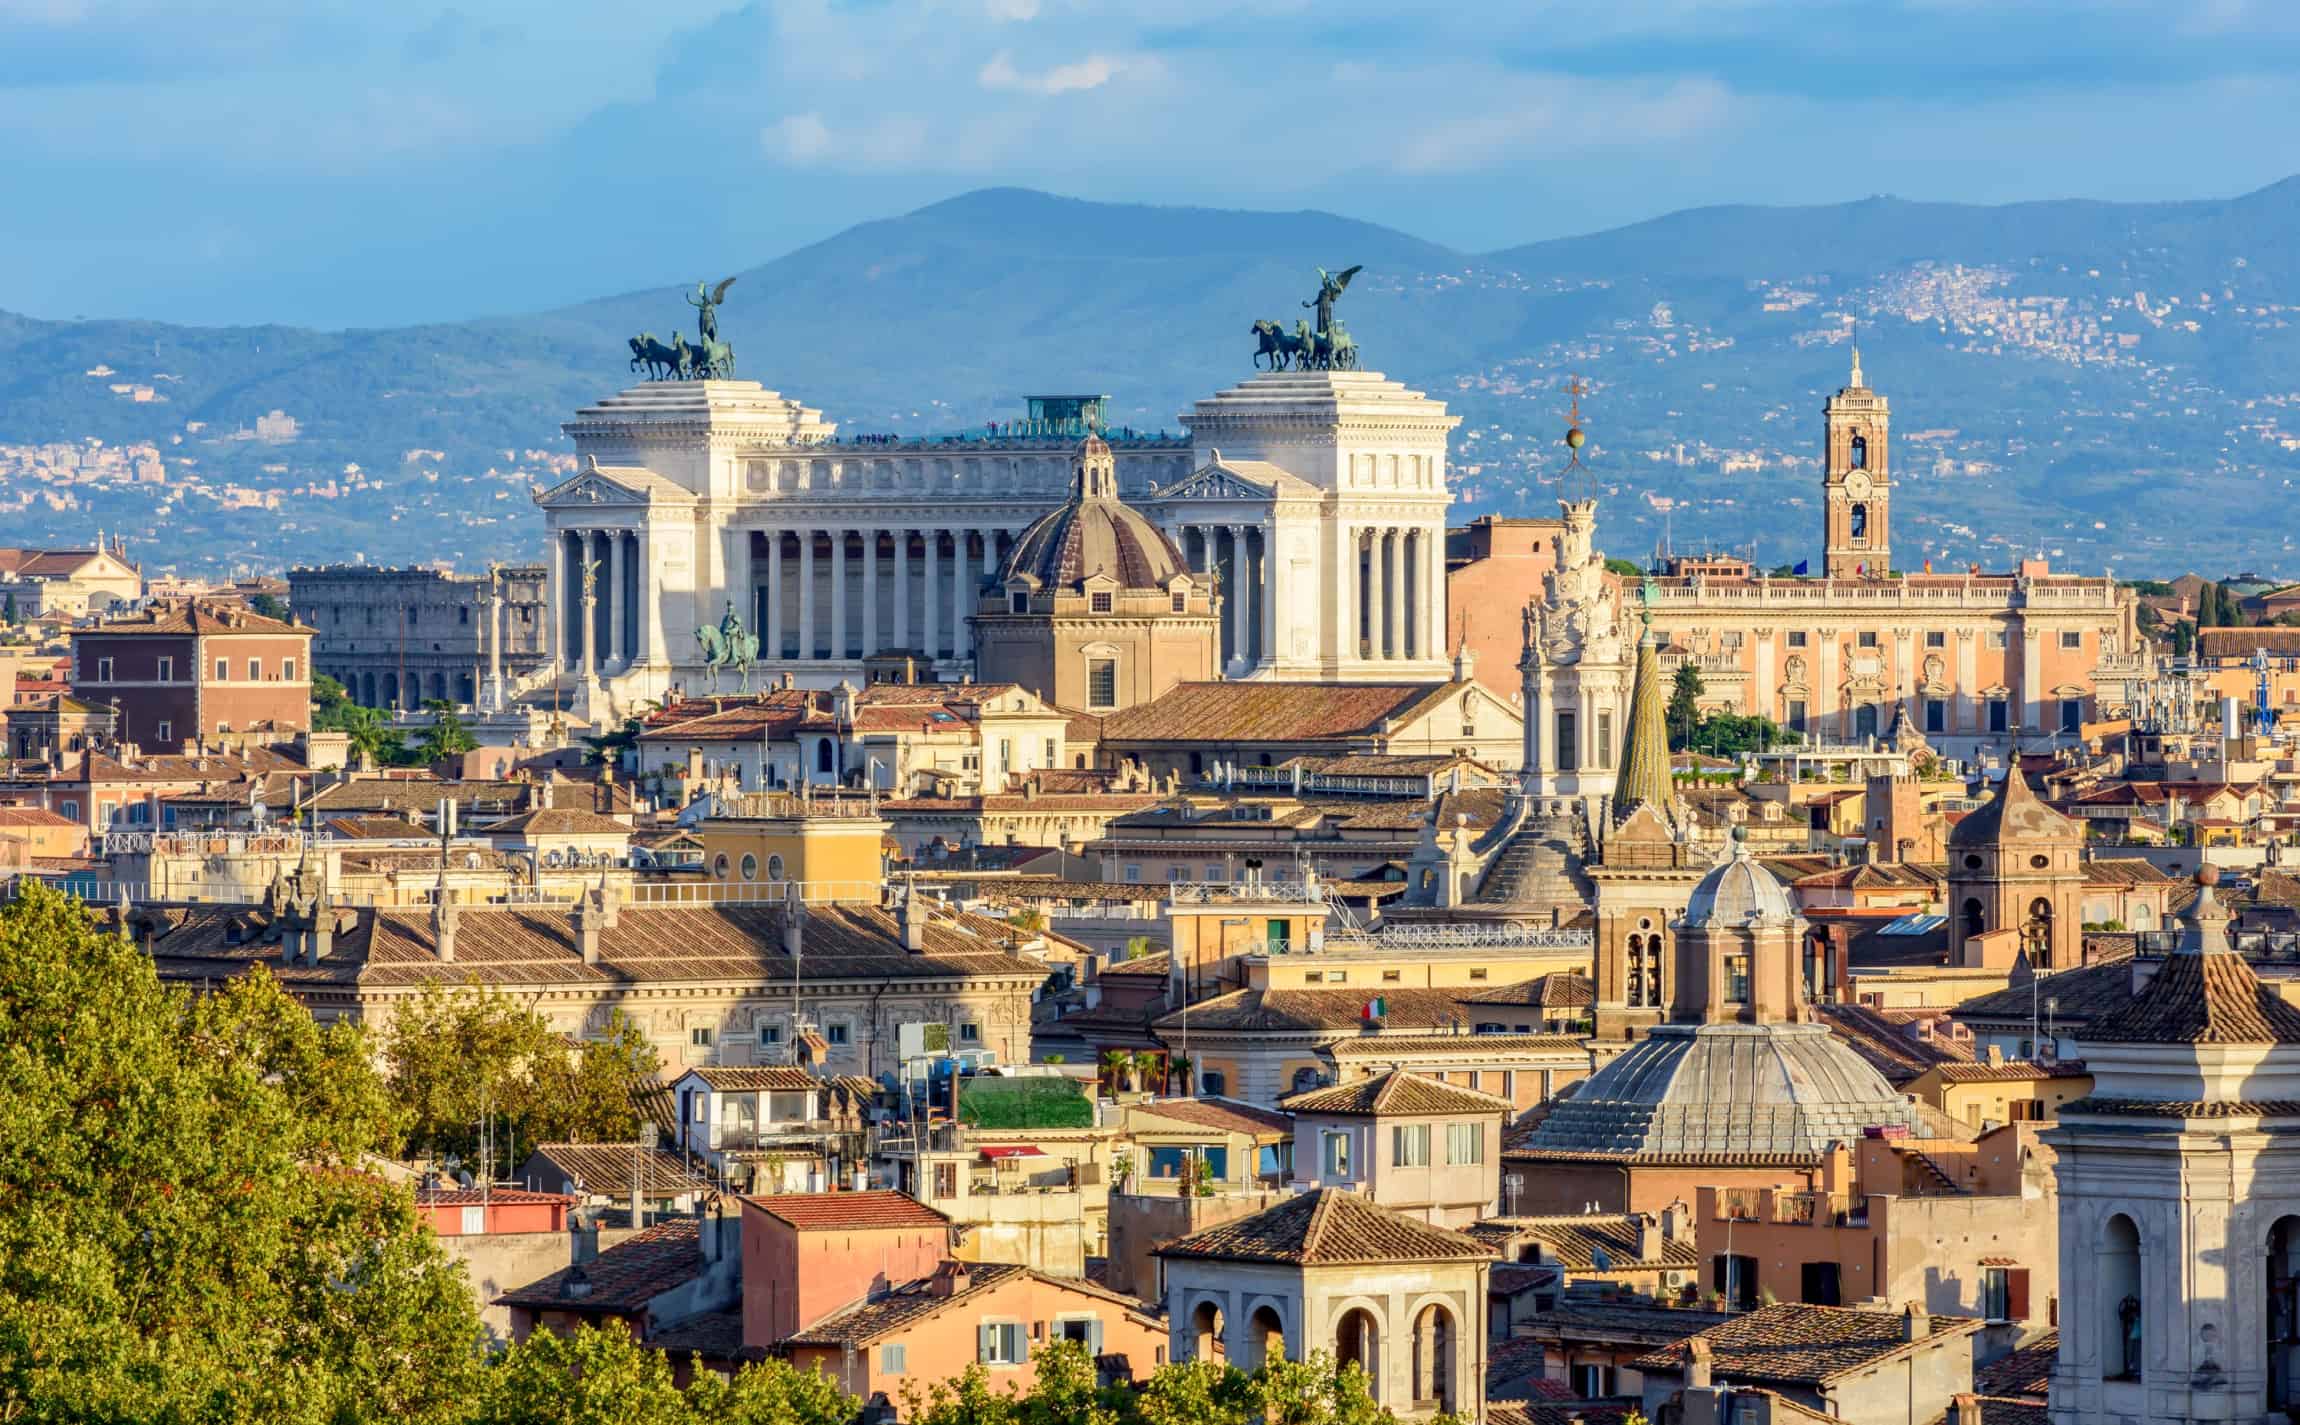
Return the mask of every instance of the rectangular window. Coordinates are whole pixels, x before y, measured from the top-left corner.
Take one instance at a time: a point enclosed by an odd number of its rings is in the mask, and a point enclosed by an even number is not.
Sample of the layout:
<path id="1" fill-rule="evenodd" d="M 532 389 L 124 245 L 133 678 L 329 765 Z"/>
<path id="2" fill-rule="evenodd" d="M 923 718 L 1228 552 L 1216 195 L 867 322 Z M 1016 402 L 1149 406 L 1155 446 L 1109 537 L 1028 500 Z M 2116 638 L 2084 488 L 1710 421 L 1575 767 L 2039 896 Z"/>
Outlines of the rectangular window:
<path id="1" fill-rule="evenodd" d="M 162 720 L 156 723 L 155 731 L 158 744 L 165 747 L 173 742 L 172 731 L 172 721 Z"/>
<path id="2" fill-rule="evenodd" d="M 831 1023 L 826 1026 L 825 1037 L 828 1044 L 834 1046 L 842 1046 L 848 1044 L 850 1033 L 849 1026 L 844 1023 Z"/>
<path id="3" fill-rule="evenodd" d="M 965 1023 L 960 1025 L 960 1040 L 964 1043 L 978 1043 L 981 1037 L 979 1025 L 974 1023 Z"/>
<path id="4" fill-rule="evenodd" d="M 1787 633 L 1787 646 L 1791 648 L 1804 648 L 1808 646 L 1808 635 L 1806 631 L 1800 630 L 1792 630 Z"/>
<path id="5" fill-rule="evenodd" d="M 1787 701 L 1786 710 L 1787 728 L 1792 731 L 1801 732 L 1805 730 L 1807 715 L 1807 705 L 1804 700 L 1792 699 Z"/>
<path id="6" fill-rule="evenodd" d="M 170 656 L 162 656 L 157 659 L 157 680 L 161 682 L 174 682 L 174 659 Z"/>
<path id="7" fill-rule="evenodd" d="M 1382 983 L 1402 983 L 1402 972 L 1394 969 L 1381 971 Z"/>
<path id="8" fill-rule="evenodd" d="M 1725 998 L 1728 1002 L 1746 1003 L 1750 994 L 1750 957 L 1745 954 L 1729 954 L 1724 957 Z"/>
<path id="9" fill-rule="evenodd" d="M 1447 1164 L 1458 1166 L 1483 1164 L 1485 1137 L 1482 1123 L 1456 1123 L 1447 1125 Z"/>
<path id="10" fill-rule="evenodd" d="M 1559 711 L 1556 715 L 1556 734 L 1555 749 L 1558 771 L 1577 771 L 1579 758 L 1577 718 L 1573 711 Z"/>
<path id="11" fill-rule="evenodd" d="M 1429 1166 L 1430 1138 L 1429 1124 L 1415 1125 L 1394 1125 L 1392 1133 L 1393 1167 L 1425 1167 Z"/>
<path id="12" fill-rule="evenodd" d="M 1098 591 L 1090 594 L 1090 612 L 1104 614 L 1114 612 L 1114 596 L 1108 591 Z"/>
<path id="13" fill-rule="evenodd" d="M 1018 1365 L 1027 1361 L 1027 1335 L 1025 1326 L 1018 1322 L 993 1322 L 980 1325 L 980 1361 L 988 1365 Z"/>
<path id="14" fill-rule="evenodd" d="M 2009 1319 L 2009 1289 L 2007 1268 L 1999 1267 L 1983 1267 L 1981 1271 L 1981 1313 L 1986 1320 L 2003 1321 Z"/>
<path id="15" fill-rule="evenodd" d="M 462 1208 L 460 1226 L 462 1235 L 479 1235 L 486 1233 L 486 1205 L 467 1205 Z"/>
<path id="16" fill-rule="evenodd" d="M 1107 708 L 1116 706 L 1116 663 L 1114 659 L 1089 659 L 1088 664 L 1088 706 L 1094 708 Z"/>
<path id="17" fill-rule="evenodd" d="M 690 1030 L 690 1042 L 692 1047 L 703 1048 L 709 1048 L 713 1041 L 713 1029 L 706 1027 L 695 1027 Z"/>
<path id="18" fill-rule="evenodd" d="M 770 1045 L 779 1044 L 782 1039 L 782 1029 L 780 1025 L 767 1025 L 759 1027 L 758 1034 L 761 1043 Z"/>
<path id="19" fill-rule="evenodd" d="M 1577 1363 L 1571 1366 L 1572 1387 L 1577 1397 L 1583 1400 L 1602 1400 L 1615 1394 L 1615 1367 L 1609 1364 Z"/>
<path id="20" fill-rule="evenodd" d="M 2065 651 L 2081 651 L 2082 645 L 2082 632 L 2075 630 L 2061 632 L 2059 636 L 2059 647 Z"/>
<path id="21" fill-rule="evenodd" d="M 1993 698 L 1988 701 L 1988 731 L 1992 733 L 2005 733 L 2009 728 L 2009 704 L 2004 698 Z"/>
<path id="22" fill-rule="evenodd" d="M 948 1199 L 956 1196 L 957 1164 L 948 1162 L 938 1162 L 933 1165 L 933 1196 L 938 1199 Z"/>
<path id="23" fill-rule="evenodd" d="M 1128 883 L 1138 883 L 1141 879 L 1141 868 L 1139 864 L 1127 864 L 1123 870 L 1123 880 Z"/>
<path id="24" fill-rule="evenodd" d="M 1226 868 L 1222 865 L 1210 863 L 1206 865 L 1204 879 L 1210 883 L 1218 883 L 1226 880 Z"/>
<path id="25" fill-rule="evenodd" d="M 1323 1134 L 1321 1158 L 1325 1176 L 1332 1178 L 1347 1177 L 1350 1171 L 1349 1137 L 1346 1132 L 1328 1131 Z"/>
<path id="26" fill-rule="evenodd" d="M 1597 735 L 1596 762 L 1600 770 L 1611 769 L 1614 763 L 1613 720 L 1611 710 L 1601 708 L 1596 715 L 1596 731 Z"/>
<path id="27" fill-rule="evenodd" d="M 1473 967 L 1468 970 L 1468 978 L 1472 981 L 1483 981 L 1489 978 L 1489 969 L 1485 967 Z"/>
<path id="28" fill-rule="evenodd" d="M 293 682 L 297 676 L 297 670 L 296 659 L 288 658 L 282 660 L 282 679 Z"/>
<path id="29" fill-rule="evenodd" d="M 1171 611 L 1178 614 L 1187 612 L 1187 595 L 1178 592 L 1171 595 Z"/>
<path id="30" fill-rule="evenodd" d="M 877 1369 L 880 1374 L 903 1374 L 906 1370 L 906 1349 L 904 1343 L 889 1343 L 879 1346 Z"/>
<path id="31" fill-rule="evenodd" d="M 1153 1146 L 1149 1152 L 1148 1174 L 1153 1179 L 1179 1179 L 1184 1176 L 1191 1150 L 1181 1146 Z"/>
<path id="32" fill-rule="evenodd" d="M 262 677 L 262 664 L 260 658 L 250 658 L 248 662 L 248 680 L 253 681 L 260 681 Z"/>
<path id="33" fill-rule="evenodd" d="M 1758 1303 L 1757 1262 L 1754 1257 L 1720 1253 L 1712 1259 L 1712 1291 L 1725 1299 L 1728 1310 L 1752 1311 Z"/>
<path id="34" fill-rule="evenodd" d="M 114 659 L 107 657 L 97 659 L 97 681 L 107 683 L 113 681 Z"/>
<path id="35" fill-rule="evenodd" d="M 1944 733 L 1946 729 L 1946 701 L 1941 699 L 1932 698 L 1925 700 L 1925 721 L 1924 730 L 1929 733 Z"/>
<path id="36" fill-rule="evenodd" d="M 1924 636 L 1924 646 L 1928 649 L 1942 649 L 1946 647 L 1946 632 L 1941 630 L 1927 630 Z"/>
<path id="37" fill-rule="evenodd" d="M 1810 1305 L 1841 1306 L 1840 1263 L 1831 1262 L 1809 1262 L 1802 1264 L 1800 1278 L 1802 1302 Z"/>
<path id="38" fill-rule="evenodd" d="M 1017 590 L 1010 593 L 1010 612 L 1017 614 L 1026 614 L 1029 610 L 1029 596 L 1026 591 Z"/>
<path id="39" fill-rule="evenodd" d="M 2060 700 L 2059 709 L 2060 729 L 2062 733 L 2073 736 L 2080 734 L 2083 720 L 2083 701 L 2079 698 L 2069 698 Z"/>
<path id="40" fill-rule="evenodd" d="M 229 677 L 229 668 L 228 659 L 220 657 L 214 661 L 214 679 L 219 682 L 228 681 Z"/>
<path id="41" fill-rule="evenodd" d="M 1327 979 L 1328 983 L 1340 984 L 1347 982 L 1347 972 L 1342 970 L 1328 971 Z"/>
<path id="42" fill-rule="evenodd" d="M 1862 631 L 1857 634 L 1857 646 L 1864 649 L 1874 649 L 1879 646 L 1878 635 L 1875 631 Z"/>

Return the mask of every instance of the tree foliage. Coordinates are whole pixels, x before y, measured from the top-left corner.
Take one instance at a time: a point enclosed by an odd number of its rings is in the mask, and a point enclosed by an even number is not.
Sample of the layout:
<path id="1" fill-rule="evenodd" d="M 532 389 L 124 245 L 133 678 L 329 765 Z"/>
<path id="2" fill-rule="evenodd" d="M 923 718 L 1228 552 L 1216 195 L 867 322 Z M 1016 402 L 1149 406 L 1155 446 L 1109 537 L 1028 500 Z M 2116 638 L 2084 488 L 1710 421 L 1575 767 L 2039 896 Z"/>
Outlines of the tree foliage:
<path id="1" fill-rule="evenodd" d="M 345 733 L 355 759 L 380 767 L 403 757 L 403 738 L 380 710 L 353 703 L 342 684 L 326 674 L 315 674 L 312 689 L 312 725 L 315 730 Z"/>
<path id="2" fill-rule="evenodd" d="M 432 714 L 432 721 L 416 744 L 415 760 L 422 764 L 436 763 L 475 750 L 477 741 L 451 703 L 444 699 L 425 699 L 421 707 Z"/>
<path id="3" fill-rule="evenodd" d="M 1366 1375 L 1354 1364 L 1338 1367 L 1330 1355 L 1318 1352 L 1305 1362 L 1274 1360 L 1249 1373 L 1221 1361 L 1197 1360 L 1161 1365 L 1138 1389 L 1097 1387 L 1094 1365 L 1080 1344 L 1060 1340 L 1032 1350 L 1035 1379 L 1029 1390 L 994 1388 L 982 1367 L 972 1364 L 955 1379 L 905 1391 L 904 1418 L 914 1425 L 1382 1425 L 1391 1418 L 1371 1397 Z"/>
<path id="4" fill-rule="evenodd" d="M 398 1122 L 357 1029 L 321 1026 L 260 971 L 205 998 L 161 986 L 148 959 L 123 939 L 98 931 L 80 903 L 32 885 L 0 911 L 0 1411 L 26 1419 L 445 1422 L 457 1418 L 478 1371 L 479 1320 L 460 1272 L 441 1257 L 405 1192 L 354 1169 L 360 1154 L 390 1147 Z"/>
<path id="5" fill-rule="evenodd" d="M 547 1141 L 628 1141 L 638 1129 L 629 1088 L 657 1071 L 659 1059 L 641 1031 L 618 1011 L 604 1036 L 575 1043 L 553 1031 L 544 1019 L 489 987 L 470 986 L 448 989 L 433 983 L 396 1012 L 382 1050 L 392 1096 L 407 1115 L 405 1145 L 409 1152 L 478 1161 L 485 1126 L 500 1171 L 516 1168 L 521 1147 Z"/>
<path id="6" fill-rule="evenodd" d="M 1706 689 L 1698 671 L 1691 662 L 1680 663 L 1674 674 L 1671 693 L 1665 711 L 1672 749 L 1682 750 L 1689 745 L 1701 720 L 1701 713 L 1698 700 Z"/>
<path id="7" fill-rule="evenodd" d="M 291 611 L 287 603 L 275 594 L 259 591 L 249 596 L 246 601 L 248 609 L 259 616 L 283 622 L 291 621 Z"/>

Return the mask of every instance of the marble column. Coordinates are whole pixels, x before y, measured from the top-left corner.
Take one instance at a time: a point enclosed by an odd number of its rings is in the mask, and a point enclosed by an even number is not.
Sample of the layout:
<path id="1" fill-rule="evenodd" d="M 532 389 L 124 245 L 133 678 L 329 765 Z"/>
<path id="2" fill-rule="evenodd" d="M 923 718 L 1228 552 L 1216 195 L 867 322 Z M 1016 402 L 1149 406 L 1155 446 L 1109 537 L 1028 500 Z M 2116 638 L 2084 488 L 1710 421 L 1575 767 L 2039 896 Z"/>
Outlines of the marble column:
<path id="1" fill-rule="evenodd" d="M 877 551 L 879 531 L 867 528 L 860 531 L 862 556 L 861 577 L 861 628 L 860 651 L 865 657 L 879 648 L 879 597 Z"/>
<path id="2" fill-rule="evenodd" d="M 1384 642 L 1387 657 L 1394 660 L 1404 655 L 1403 627 L 1406 586 L 1402 564 L 1403 530 L 1390 529 L 1383 532 L 1386 636 Z"/>
<path id="3" fill-rule="evenodd" d="M 1366 640 L 1366 656 L 1375 660 L 1386 659 L 1385 634 L 1386 593 L 1384 559 L 1384 530 L 1374 529 L 1368 531 L 1367 553 Z"/>
<path id="4" fill-rule="evenodd" d="M 1282 606 L 1284 595 L 1282 580 L 1283 566 L 1275 556 L 1275 528 L 1264 528 L 1261 536 L 1262 554 L 1260 574 L 1261 593 L 1260 606 L 1259 656 L 1264 661 L 1272 661 L 1282 656 L 1284 651 L 1279 648 L 1277 636 L 1277 610 Z"/>
<path id="5" fill-rule="evenodd" d="M 942 533 L 938 528 L 924 531 L 922 583 L 922 623 L 924 652 L 930 660 L 939 656 L 943 630 L 941 626 L 939 588 L 939 543 Z"/>
<path id="6" fill-rule="evenodd" d="M 968 549 L 967 541 L 970 531 L 962 528 L 953 531 L 954 549 L 951 565 L 951 606 L 950 645 L 952 658 L 964 657 L 966 652 L 966 621 L 969 611 Z"/>
<path id="7" fill-rule="evenodd" d="M 892 531 L 893 563 L 892 567 L 893 611 L 892 645 L 895 649 L 911 649 L 909 606 L 911 601 L 909 544 L 913 532 L 905 527 Z"/>
<path id="8" fill-rule="evenodd" d="M 831 531 L 830 559 L 831 597 L 831 656 L 835 661 L 849 658 L 849 630 L 847 618 L 846 529 L 840 528 Z"/>
<path id="9" fill-rule="evenodd" d="M 563 532 L 554 533 L 548 583 L 549 587 L 548 620 L 545 631 L 549 644 L 550 664 L 555 669 L 564 670 L 569 666 L 566 635 L 566 613 L 568 578 L 567 541 Z"/>
<path id="10" fill-rule="evenodd" d="M 803 528 L 796 532 L 799 551 L 799 591 L 798 656 L 804 660 L 813 660 L 818 656 L 816 612 L 818 603 L 815 576 L 815 529 Z"/>
<path id="11" fill-rule="evenodd" d="M 488 577 L 488 634 L 489 649 L 487 686 L 493 691 L 488 695 L 493 702 L 500 702 L 500 692 L 502 685 L 502 652 L 504 591 L 499 583 L 500 576 L 491 568 Z"/>
<path id="12" fill-rule="evenodd" d="M 762 654 L 767 659 L 780 659 L 785 655 L 782 634 L 784 610 L 782 567 L 782 531 L 778 529 L 767 532 L 767 582 L 763 610 L 760 617 Z"/>
<path id="13" fill-rule="evenodd" d="M 1231 658 L 1241 664 L 1247 661 L 1247 611 L 1251 605 L 1252 589 L 1248 573 L 1247 529 L 1241 525 L 1228 526 L 1231 547 L 1232 595 L 1230 613 L 1230 632 Z"/>

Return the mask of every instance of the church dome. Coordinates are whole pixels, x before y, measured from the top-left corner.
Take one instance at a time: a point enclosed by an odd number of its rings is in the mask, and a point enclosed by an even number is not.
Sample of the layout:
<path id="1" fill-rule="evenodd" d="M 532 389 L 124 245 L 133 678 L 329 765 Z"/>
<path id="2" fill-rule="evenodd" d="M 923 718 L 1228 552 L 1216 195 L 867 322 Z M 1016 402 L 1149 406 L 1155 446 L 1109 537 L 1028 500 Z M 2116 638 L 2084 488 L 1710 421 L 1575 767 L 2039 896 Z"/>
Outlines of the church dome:
<path id="1" fill-rule="evenodd" d="M 1109 576 L 1124 590 L 1163 589 L 1186 569 L 1180 552 L 1164 532 L 1118 497 L 1113 453 L 1099 436 L 1089 436 L 1078 451 L 1070 500 L 1031 524 L 1012 548 L 999 573 L 1000 583 L 1027 573 L 1043 587 L 1074 588 L 1096 573 Z"/>
<path id="2" fill-rule="evenodd" d="M 1795 920 L 1797 913 L 1782 882 L 1752 858 L 1742 828 L 1736 828 L 1732 854 L 1707 873 L 1690 895 L 1683 921 L 1685 929 L 1788 926 Z"/>
<path id="3" fill-rule="evenodd" d="M 1673 1025 L 1657 1027 L 1553 1107 L 1525 1145 L 1526 1151 L 1667 1157 L 1709 1153 L 1745 1157 L 1816 1157 L 1834 1142 L 1859 1139 L 1872 1126 L 1920 1127 L 1911 1104 L 1824 1024 L 1797 1023 Z"/>

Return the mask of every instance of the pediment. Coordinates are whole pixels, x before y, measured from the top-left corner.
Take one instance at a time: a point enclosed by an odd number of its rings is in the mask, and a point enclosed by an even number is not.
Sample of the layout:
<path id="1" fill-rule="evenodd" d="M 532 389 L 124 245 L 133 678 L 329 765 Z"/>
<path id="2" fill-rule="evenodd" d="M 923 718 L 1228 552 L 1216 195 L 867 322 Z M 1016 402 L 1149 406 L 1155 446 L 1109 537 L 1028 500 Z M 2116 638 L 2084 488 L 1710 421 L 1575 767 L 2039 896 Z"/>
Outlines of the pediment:
<path id="1" fill-rule="evenodd" d="M 640 467 L 602 467 L 594 456 L 578 474 L 534 496 L 536 504 L 543 509 L 582 509 L 604 507 L 644 507 L 668 496 L 691 501 L 691 494 L 664 477 Z"/>
<path id="2" fill-rule="evenodd" d="M 1275 482 L 1262 484 L 1226 464 L 1216 462 L 1203 466 L 1176 484 L 1158 492 L 1154 497 L 1159 501 L 1262 501 L 1270 499 L 1275 491 Z"/>

